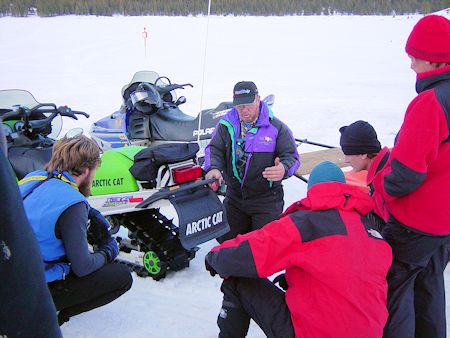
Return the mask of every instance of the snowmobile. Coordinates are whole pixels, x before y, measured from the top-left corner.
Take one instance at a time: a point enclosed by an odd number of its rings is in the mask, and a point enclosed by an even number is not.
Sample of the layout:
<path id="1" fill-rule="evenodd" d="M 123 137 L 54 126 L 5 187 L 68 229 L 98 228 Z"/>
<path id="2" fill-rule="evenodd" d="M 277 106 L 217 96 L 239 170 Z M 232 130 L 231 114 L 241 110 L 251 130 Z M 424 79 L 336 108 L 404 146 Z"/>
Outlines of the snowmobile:
<path id="1" fill-rule="evenodd" d="M 147 146 L 153 144 L 184 142 L 198 142 L 202 151 L 209 141 L 216 125 L 219 120 L 232 106 L 232 102 L 222 102 L 216 108 L 203 110 L 195 117 L 186 114 L 179 108 L 187 99 L 183 96 L 178 97 L 176 91 L 188 87 L 193 87 L 191 83 L 181 84 L 172 83 L 168 77 L 159 75 L 153 71 L 140 71 L 135 73 L 131 81 L 122 88 L 122 96 L 123 102 L 119 110 L 93 124 L 90 130 L 90 135 L 99 144 L 102 149 L 118 148 L 131 145 Z M 199 119 L 201 119 L 201 125 L 199 129 Z"/>
<path id="2" fill-rule="evenodd" d="M 222 116 L 226 114 L 233 106 L 232 102 L 222 102 L 215 108 L 202 110 L 196 117 L 186 114 L 179 108 L 187 99 L 183 96 L 178 97 L 176 90 L 192 87 L 191 83 L 181 84 L 172 83 L 168 77 L 159 75 L 153 71 L 140 71 L 135 73 L 131 81 L 122 88 L 122 96 L 123 102 L 119 110 L 93 124 L 90 130 L 90 135 L 99 145 L 103 149 L 118 148 L 131 145 L 143 145 L 184 142 L 198 142 L 200 148 L 199 159 L 204 156 L 204 149 L 210 140 L 216 125 Z M 269 105 L 273 105 L 274 95 L 270 95 L 263 100 Z M 199 119 L 202 123 L 199 128 Z"/>
<path id="3" fill-rule="evenodd" d="M 194 143 L 153 145 L 149 147 L 133 145 L 103 152 L 101 164 L 94 177 L 89 203 L 107 217 L 111 224 L 122 251 L 128 252 L 138 252 L 142 258 L 142 263 L 118 259 L 118 262 L 126 264 L 141 276 L 150 276 L 157 280 L 163 278 L 168 270 L 176 271 L 187 267 L 198 249 L 198 245 L 226 233 L 229 229 L 222 204 L 215 193 L 206 186 L 213 180 L 204 180 L 202 170 L 197 163 L 198 144 Z M 88 117 L 86 113 L 73 110 L 66 106 L 57 107 L 54 103 L 39 103 L 27 90 L 0 90 L 0 114 L 1 124 L 7 141 L 8 157 L 18 179 L 23 178 L 28 172 L 42 168 L 50 160 L 52 147 L 62 127 L 62 117 L 77 119 L 81 115 Z M 175 209 L 178 219 L 178 225 L 164 215 L 160 210 L 171 206 Z M 127 236 L 119 236 L 120 226 L 128 230 Z"/>

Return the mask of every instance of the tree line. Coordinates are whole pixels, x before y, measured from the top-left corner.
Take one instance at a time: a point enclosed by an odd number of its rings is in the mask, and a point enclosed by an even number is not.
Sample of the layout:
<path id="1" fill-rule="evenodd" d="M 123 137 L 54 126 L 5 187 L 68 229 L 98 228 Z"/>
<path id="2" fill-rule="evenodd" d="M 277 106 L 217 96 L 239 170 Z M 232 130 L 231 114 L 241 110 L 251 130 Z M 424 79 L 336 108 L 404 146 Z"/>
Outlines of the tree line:
<path id="1" fill-rule="evenodd" d="M 251 15 L 255 16 L 314 15 L 348 14 L 359 15 L 396 15 L 418 13 L 424 14 L 441 10 L 450 7 L 450 0 L 327 0 L 231 0 L 212 0 L 211 15 Z M 164 15 L 169 16 L 206 15 L 208 11 L 208 0 L 75 0 L 0 0 L 0 15 L 22 16 L 35 15 L 41 16 L 78 15 L 86 15 L 109 16 L 115 15 L 136 16 L 153 15 L 157 16 Z"/>

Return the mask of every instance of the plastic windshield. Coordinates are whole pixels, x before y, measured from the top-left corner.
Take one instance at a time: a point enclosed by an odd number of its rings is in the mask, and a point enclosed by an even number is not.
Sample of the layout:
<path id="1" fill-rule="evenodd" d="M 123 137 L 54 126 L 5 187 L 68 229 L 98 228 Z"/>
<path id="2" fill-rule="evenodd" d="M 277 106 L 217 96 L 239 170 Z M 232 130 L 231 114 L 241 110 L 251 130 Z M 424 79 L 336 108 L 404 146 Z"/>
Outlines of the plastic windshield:
<path id="1" fill-rule="evenodd" d="M 150 83 L 160 87 L 164 87 L 168 85 L 169 84 L 165 78 L 164 77 L 160 78 L 160 76 L 157 72 L 153 71 L 139 71 L 135 73 L 130 82 L 122 87 L 122 97 L 124 97 L 124 92 L 134 84 L 143 83 Z M 177 96 L 176 92 L 172 91 L 171 93 L 174 101 L 175 99 L 176 101 Z"/>
<path id="2" fill-rule="evenodd" d="M 4 114 L 20 106 L 25 107 L 29 109 L 36 107 L 39 103 L 30 92 L 20 89 L 10 89 L 8 90 L 0 90 L 0 117 Z M 53 119 L 51 123 L 52 131 L 47 137 L 54 139 L 58 136 L 62 128 L 62 117 L 59 115 Z M 11 124 L 10 122 L 10 126 L 13 125 L 11 132 L 20 131 L 21 126 L 23 126 L 23 123 Z M 42 113 L 46 117 L 50 115 L 50 113 Z M 21 119 L 18 115 L 17 120 Z M 46 109 L 45 105 L 42 109 Z"/>
<path id="3" fill-rule="evenodd" d="M 20 105 L 31 109 L 39 104 L 39 103 L 29 91 L 16 89 L 12 89 L 10 90 L 0 90 L 0 107 L 2 114 L 6 112 L 5 110 L 12 110 L 16 106 Z"/>

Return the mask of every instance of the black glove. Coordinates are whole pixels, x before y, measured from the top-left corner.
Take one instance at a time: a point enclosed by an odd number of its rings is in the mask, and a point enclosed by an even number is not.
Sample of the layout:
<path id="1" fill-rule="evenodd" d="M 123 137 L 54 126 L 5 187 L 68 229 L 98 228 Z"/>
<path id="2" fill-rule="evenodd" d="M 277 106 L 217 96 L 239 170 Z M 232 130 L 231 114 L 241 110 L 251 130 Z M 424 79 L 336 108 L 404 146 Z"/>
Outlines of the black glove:
<path id="1" fill-rule="evenodd" d="M 110 224 L 102 214 L 96 209 L 91 207 L 89 211 L 88 217 L 90 221 L 90 225 L 88 231 L 88 240 L 90 244 L 101 246 L 105 244 L 109 243 L 112 237 L 109 231 L 110 227 Z"/>
<path id="2" fill-rule="evenodd" d="M 286 291 L 288 288 L 288 286 L 285 275 L 284 273 L 279 275 L 273 280 L 273 284 L 278 284 L 282 289 Z"/>
<path id="3" fill-rule="evenodd" d="M 102 252 L 106 257 L 107 262 L 112 262 L 117 256 L 119 251 L 117 241 L 113 238 L 111 238 L 109 242 L 100 246 L 98 251 Z"/>
<path id="4" fill-rule="evenodd" d="M 213 278 L 217 273 L 217 272 L 208 262 L 205 256 L 205 267 L 207 271 L 209 271 L 210 274 Z"/>

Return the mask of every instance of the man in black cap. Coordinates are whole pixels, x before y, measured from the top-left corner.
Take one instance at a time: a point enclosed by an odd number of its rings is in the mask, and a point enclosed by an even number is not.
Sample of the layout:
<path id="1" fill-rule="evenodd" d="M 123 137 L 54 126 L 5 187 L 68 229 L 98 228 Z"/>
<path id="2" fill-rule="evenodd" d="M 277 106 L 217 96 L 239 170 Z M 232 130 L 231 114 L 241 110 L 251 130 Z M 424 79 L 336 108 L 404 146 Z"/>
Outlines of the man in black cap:
<path id="1" fill-rule="evenodd" d="M 265 102 L 261 101 L 255 83 L 248 81 L 243 81 L 236 84 L 233 91 L 233 101 L 234 107 L 218 123 L 209 144 L 205 150 L 205 162 L 204 169 L 207 173 L 206 178 L 216 178 L 220 186 L 224 179 L 227 185 L 226 197 L 224 203 L 230 228 L 230 232 L 217 239 L 220 243 L 226 240 L 259 228 L 278 218 L 283 210 L 284 202 L 284 196 L 281 181 L 293 175 L 300 163 L 295 141 L 289 128 L 282 122 L 273 116 L 273 112 Z M 215 184 L 211 186 L 215 191 L 219 185 Z"/>
<path id="2" fill-rule="evenodd" d="M 350 164 L 354 171 L 357 172 L 364 170 L 368 171 L 366 184 L 369 188 L 370 195 L 373 197 L 375 204 L 375 214 L 382 218 L 385 223 L 389 217 L 389 213 L 385 207 L 384 201 L 380 194 L 375 191 L 372 183 L 375 176 L 385 165 L 389 157 L 389 150 L 386 146 L 382 149 L 375 130 L 372 125 L 365 121 L 359 120 L 349 125 L 341 127 L 339 130 L 341 134 L 340 143 L 341 148 L 345 156 L 345 162 Z"/>

